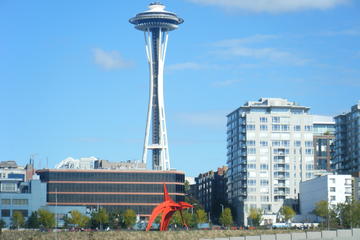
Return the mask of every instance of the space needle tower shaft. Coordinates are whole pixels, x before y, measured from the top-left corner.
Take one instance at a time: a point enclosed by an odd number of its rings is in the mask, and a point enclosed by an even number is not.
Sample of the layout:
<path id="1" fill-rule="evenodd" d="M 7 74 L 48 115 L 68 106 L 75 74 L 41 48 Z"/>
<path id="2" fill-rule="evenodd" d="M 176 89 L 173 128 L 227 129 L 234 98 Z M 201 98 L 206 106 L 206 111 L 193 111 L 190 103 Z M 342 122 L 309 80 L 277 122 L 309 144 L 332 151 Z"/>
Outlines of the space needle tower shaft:
<path id="1" fill-rule="evenodd" d="M 165 6 L 160 3 L 156 2 L 150 4 L 148 10 L 140 13 L 130 19 L 130 23 L 134 24 L 136 29 L 144 32 L 146 54 L 149 65 L 150 75 L 150 83 L 149 102 L 146 126 L 142 162 L 146 164 L 148 151 L 152 150 L 152 168 L 155 170 L 170 170 L 170 165 L 165 116 L 163 86 L 164 65 L 168 38 L 168 32 L 176 29 L 179 24 L 183 23 L 183 19 L 179 18 L 176 14 L 165 10 Z"/>

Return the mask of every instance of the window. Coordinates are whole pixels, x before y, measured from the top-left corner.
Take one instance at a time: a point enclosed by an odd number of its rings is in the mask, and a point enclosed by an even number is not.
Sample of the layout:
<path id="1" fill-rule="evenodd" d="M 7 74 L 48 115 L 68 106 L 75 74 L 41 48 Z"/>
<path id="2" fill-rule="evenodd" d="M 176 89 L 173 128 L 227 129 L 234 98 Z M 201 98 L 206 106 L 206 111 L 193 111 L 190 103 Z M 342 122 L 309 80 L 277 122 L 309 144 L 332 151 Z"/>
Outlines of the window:
<path id="1" fill-rule="evenodd" d="M 2 209 L 1 212 L 1 217 L 10 217 L 10 210 L 8 209 Z"/>
<path id="2" fill-rule="evenodd" d="M 306 164 L 306 170 L 313 170 L 314 169 L 314 165 L 312 164 Z"/>
<path id="3" fill-rule="evenodd" d="M 294 131 L 301 131 L 301 126 L 299 125 L 294 125 Z"/>
<path id="4" fill-rule="evenodd" d="M 335 182 L 335 178 L 329 178 L 330 183 L 335 184 L 336 180 Z"/>
<path id="5" fill-rule="evenodd" d="M 256 185 L 256 180 L 254 179 L 249 179 L 248 178 L 247 183 L 249 186 L 253 186 Z"/>
<path id="6" fill-rule="evenodd" d="M 247 154 L 256 154 L 256 148 L 247 148 Z"/>
<path id="7" fill-rule="evenodd" d="M 260 117 L 260 122 L 263 123 L 267 123 L 267 117 Z"/>
<path id="8" fill-rule="evenodd" d="M 294 143 L 295 147 L 300 147 L 301 145 L 301 141 L 295 141 Z"/>
<path id="9" fill-rule="evenodd" d="M 17 184 L 15 183 L 1 183 L 1 191 L 4 192 L 16 192 L 17 190 Z"/>
<path id="10" fill-rule="evenodd" d="M 308 132 L 312 131 L 312 126 L 310 125 L 305 125 L 304 127 L 305 131 L 309 131 Z"/>
<path id="11" fill-rule="evenodd" d="M 289 131 L 290 128 L 289 125 L 281 125 L 281 131 Z"/>
<path id="12" fill-rule="evenodd" d="M 255 140 L 248 140 L 247 142 L 247 146 L 255 146 L 256 143 Z"/>
<path id="13" fill-rule="evenodd" d="M 269 204 L 261 204 L 261 209 L 265 211 L 271 211 L 271 205 Z"/>
<path id="14" fill-rule="evenodd" d="M 280 123 L 280 117 L 272 117 L 272 122 L 275 123 Z"/>
<path id="15" fill-rule="evenodd" d="M 330 201 L 335 201 L 336 200 L 336 196 L 330 196 Z"/>
<path id="16" fill-rule="evenodd" d="M 330 187 L 330 192 L 335 192 L 336 190 L 336 188 L 334 187 Z"/>
<path id="17" fill-rule="evenodd" d="M 260 164 L 260 170 L 268 170 L 268 164 Z"/>
<path id="18" fill-rule="evenodd" d="M 256 164 L 251 164 L 250 162 L 248 165 L 247 163 L 247 168 L 250 169 L 256 169 Z"/>
<path id="19" fill-rule="evenodd" d="M 260 131 L 267 131 L 268 129 L 267 125 L 260 125 Z"/>
<path id="20" fill-rule="evenodd" d="M 352 192 L 352 188 L 350 187 L 345 187 L 345 194 L 351 194 Z"/>
<path id="21" fill-rule="evenodd" d="M 28 199 L 12 199 L 12 204 L 15 205 L 28 205 Z"/>
<path id="22" fill-rule="evenodd" d="M 283 140 L 282 142 L 281 140 L 281 145 L 285 147 L 289 147 L 290 145 L 290 141 L 288 140 Z"/>
<path id="23" fill-rule="evenodd" d="M 247 200 L 249 201 L 256 202 L 256 196 L 252 195 L 248 195 L 250 196 L 247 196 Z"/>
<path id="24" fill-rule="evenodd" d="M 256 192 L 256 188 L 252 187 L 248 187 L 250 188 L 247 188 L 247 190 L 249 193 L 254 192 Z"/>
<path id="25" fill-rule="evenodd" d="M 272 145 L 273 147 L 276 146 L 280 146 L 280 143 L 282 142 L 278 141 L 272 141 Z"/>
<path id="26" fill-rule="evenodd" d="M 262 186 L 266 186 L 269 185 L 269 181 L 266 179 L 261 179 L 260 182 L 261 187 Z"/>
<path id="27" fill-rule="evenodd" d="M 278 124 L 273 124 L 272 127 L 272 131 L 280 131 L 281 127 L 280 126 L 282 125 Z"/>
<path id="28" fill-rule="evenodd" d="M 260 196 L 260 201 L 263 202 L 269 202 L 269 196 Z"/>
<path id="29" fill-rule="evenodd" d="M 1 199 L 1 205 L 11 205 L 11 200 L 9 199 Z"/>
<path id="30" fill-rule="evenodd" d="M 268 142 L 266 141 L 260 141 L 260 146 L 265 147 L 269 146 L 268 145 Z"/>
<path id="31" fill-rule="evenodd" d="M 312 147 L 313 145 L 313 141 L 305 141 L 305 147 Z"/>
<path id="32" fill-rule="evenodd" d="M 306 149 L 305 150 L 305 154 L 312 155 L 313 153 L 313 149 L 308 148 Z"/>
<path id="33" fill-rule="evenodd" d="M 345 185 L 352 185 L 352 180 L 350 179 L 345 179 Z"/>
<path id="34" fill-rule="evenodd" d="M 254 131 L 255 129 L 255 125 L 251 124 L 247 124 L 249 125 L 246 125 L 246 129 L 250 131 Z"/>

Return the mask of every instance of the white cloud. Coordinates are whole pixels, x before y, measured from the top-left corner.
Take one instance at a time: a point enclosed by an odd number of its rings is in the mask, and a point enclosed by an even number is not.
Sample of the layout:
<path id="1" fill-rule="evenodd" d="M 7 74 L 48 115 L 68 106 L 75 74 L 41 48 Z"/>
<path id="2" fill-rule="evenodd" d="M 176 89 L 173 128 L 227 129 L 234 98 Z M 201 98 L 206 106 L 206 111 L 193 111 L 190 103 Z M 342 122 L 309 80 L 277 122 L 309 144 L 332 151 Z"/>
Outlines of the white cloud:
<path id="1" fill-rule="evenodd" d="M 127 68 L 133 65 L 132 64 L 131 62 L 124 59 L 123 59 L 118 51 L 106 51 L 99 48 L 94 48 L 93 51 L 95 63 L 103 68 L 103 69 L 108 70 L 118 69 L 123 68 Z"/>
<path id="2" fill-rule="evenodd" d="M 332 31 L 328 31 L 321 33 L 321 35 L 326 36 L 360 36 L 360 30 L 356 29 L 344 29 L 346 30 Z"/>
<path id="3" fill-rule="evenodd" d="M 269 47 L 250 47 L 244 45 L 251 45 L 255 43 L 263 42 L 267 42 L 273 39 L 279 38 L 282 36 L 274 35 L 265 35 L 257 34 L 257 35 L 236 39 L 228 39 L 216 42 L 213 44 L 216 48 L 213 53 L 227 57 L 235 57 L 239 56 L 259 59 L 263 59 L 269 61 L 284 63 L 294 65 L 303 65 L 310 61 L 309 59 L 301 58 L 290 52 Z"/>
<path id="4" fill-rule="evenodd" d="M 207 66 L 206 65 L 193 62 L 186 62 L 182 63 L 179 63 L 170 65 L 166 68 L 169 70 L 197 70 L 207 68 Z"/>
<path id="5" fill-rule="evenodd" d="M 236 79 L 235 80 L 231 80 L 219 81 L 213 82 L 211 85 L 214 87 L 224 87 L 232 85 L 237 83 L 241 81 L 242 80 Z"/>
<path id="6" fill-rule="evenodd" d="M 226 9 L 232 11 L 239 11 L 262 12 L 272 13 L 289 12 L 314 9 L 323 10 L 330 9 L 342 4 L 348 3 L 351 0 L 186 0 L 188 1 L 200 4 L 218 6 Z"/>

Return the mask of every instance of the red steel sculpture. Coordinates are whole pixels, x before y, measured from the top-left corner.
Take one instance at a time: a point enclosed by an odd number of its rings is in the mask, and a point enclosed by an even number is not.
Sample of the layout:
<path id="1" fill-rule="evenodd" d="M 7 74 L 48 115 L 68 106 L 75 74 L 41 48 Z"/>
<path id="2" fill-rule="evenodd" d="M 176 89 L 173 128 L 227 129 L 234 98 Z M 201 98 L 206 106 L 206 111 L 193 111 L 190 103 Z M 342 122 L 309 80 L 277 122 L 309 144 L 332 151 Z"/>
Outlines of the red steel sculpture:
<path id="1" fill-rule="evenodd" d="M 185 202 L 181 202 L 181 201 L 177 203 L 172 200 L 169 195 L 165 183 L 164 185 L 164 202 L 161 203 L 156 207 L 153 210 L 147 226 L 146 231 L 149 231 L 151 227 L 153 222 L 159 214 L 161 214 L 160 231 L 166 231 L 168 228 L 169 223 L 172 216 L 176 211 L 179 211 L 181 216 L 182 224 L 187 227 L 187 226 L 184 221 L 182 214 L 182 210 L 185 209 L 189 208 L 193 208 L 193 206 L 192 205 Z"/>

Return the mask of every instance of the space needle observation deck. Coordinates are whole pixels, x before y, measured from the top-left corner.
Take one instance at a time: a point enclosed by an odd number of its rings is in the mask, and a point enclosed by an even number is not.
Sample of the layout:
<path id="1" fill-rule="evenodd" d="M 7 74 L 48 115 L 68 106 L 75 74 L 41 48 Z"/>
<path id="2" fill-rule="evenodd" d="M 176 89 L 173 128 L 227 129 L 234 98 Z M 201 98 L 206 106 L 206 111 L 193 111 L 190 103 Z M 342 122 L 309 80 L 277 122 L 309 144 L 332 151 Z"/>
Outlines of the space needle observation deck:
<path id="1" fill-rule="evenodd" d="M 152 152 L 152 168 L 155 170 L 170 170 L 170 164 L 168 146 L 166 125 L 164 104 L 163 83 L 164 64 L 165 60 L 168 37 L 168 32 L 177 29 L 179 24 L 183 23 L 183 19 L 178 17 L 176 14 L 165 10 L 165 6 L 160 3 L 156 2 L 150 4 L 148 10 L 140 13 L 128 21 L 133 24 L 134 24 L 136 29 L 144 32 L 145 38 L 145 48 L 150 70 L 150 83 L 149 102 L 146 127 L 142 160 L 143 164 L 147 162 L 147 154 L 150 149 Z"/>

